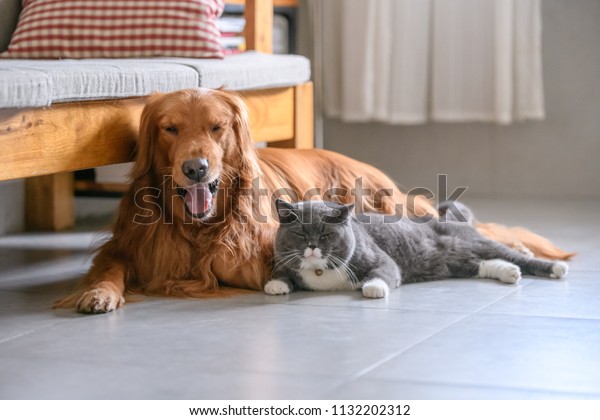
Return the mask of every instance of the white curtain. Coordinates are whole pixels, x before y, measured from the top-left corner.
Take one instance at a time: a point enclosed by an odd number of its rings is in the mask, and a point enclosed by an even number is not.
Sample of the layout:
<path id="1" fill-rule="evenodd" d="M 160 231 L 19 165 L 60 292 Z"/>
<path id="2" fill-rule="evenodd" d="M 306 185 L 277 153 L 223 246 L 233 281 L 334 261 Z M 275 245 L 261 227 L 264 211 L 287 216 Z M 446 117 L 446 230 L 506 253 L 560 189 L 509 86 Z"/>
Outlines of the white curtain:
<path id="1" fill-rule="evenodd" d="M 322 53 L 317 59 L 323 72 L 323 106 L 326 115 L 349 121 L 378 121 L 395 124 L 416 124 L 431 121 L 461 122 L 466 121 L 490 121 L 510 124 L 513 120 L 544 119 L 544 107 L 541 53 L 541 0 L 314 0 L 320 9 Z"/>

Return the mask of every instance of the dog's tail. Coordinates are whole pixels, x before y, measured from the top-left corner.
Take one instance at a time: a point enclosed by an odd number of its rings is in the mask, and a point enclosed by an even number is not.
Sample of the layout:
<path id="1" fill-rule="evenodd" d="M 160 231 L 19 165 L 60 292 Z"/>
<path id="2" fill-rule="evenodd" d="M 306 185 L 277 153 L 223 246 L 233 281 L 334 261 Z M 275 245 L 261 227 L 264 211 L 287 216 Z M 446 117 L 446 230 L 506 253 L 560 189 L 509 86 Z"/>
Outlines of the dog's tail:
<path id="1" fill-rule="evenodd" d="M 549 240 L 522 227 L 508 227 L 500 224 L 492 223 L 477 223 L 476 227 L 479 232 L 490 239 L 496 240 L 513 248 L 524 250 L 528 249 L 535 257 L 556 260 L 568 260 L 577 254 L 565 251 L 555 245 Z"/>

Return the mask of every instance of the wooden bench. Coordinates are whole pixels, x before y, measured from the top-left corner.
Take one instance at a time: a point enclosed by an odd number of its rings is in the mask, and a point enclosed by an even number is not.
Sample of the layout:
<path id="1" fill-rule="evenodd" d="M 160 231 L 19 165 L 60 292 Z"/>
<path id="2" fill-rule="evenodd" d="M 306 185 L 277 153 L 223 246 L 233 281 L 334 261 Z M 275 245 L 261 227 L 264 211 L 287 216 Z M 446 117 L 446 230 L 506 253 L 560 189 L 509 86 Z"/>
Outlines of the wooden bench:
<path id="1" fill-rule="evenodd" d="M 12 109 L 0 109 L 0 181 L 13 179 L 26 178 L 26 224 L 29 229 L 56 230 L 68 228 L 74 224 L 73 171 L 100 166 L 133 161 L 140 115 L 146 101 L 145 97 L 126 99 L 63 103 L 44 108 Z M 240 92 L 249 108 L 252 134 L 255 142 L 266 142 L 269 147 L 312 148 L 314 144 L 313 95 L 312 82 L 281 88 L 254 90 Z M 231 0 L 226 3 L 245 4 L 246 27 L 245 32 L 247 49 L 271 54 L 272 35 L 273 0 Z M 290 6 L 295 4 L 297 0 L 274 0 L 277 5 Z"/>

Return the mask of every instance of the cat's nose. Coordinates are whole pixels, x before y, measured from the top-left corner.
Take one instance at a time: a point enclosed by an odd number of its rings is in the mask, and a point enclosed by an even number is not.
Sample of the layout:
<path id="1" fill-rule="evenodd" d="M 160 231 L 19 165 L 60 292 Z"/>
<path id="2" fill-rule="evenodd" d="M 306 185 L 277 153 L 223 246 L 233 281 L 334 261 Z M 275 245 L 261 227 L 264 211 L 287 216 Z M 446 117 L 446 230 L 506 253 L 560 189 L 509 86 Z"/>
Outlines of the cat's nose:
<path id="1" fill-rule="evenodd" d="M 318 247 L 314 244 L 308 244 L 308 247 L 313 250 Z"/>

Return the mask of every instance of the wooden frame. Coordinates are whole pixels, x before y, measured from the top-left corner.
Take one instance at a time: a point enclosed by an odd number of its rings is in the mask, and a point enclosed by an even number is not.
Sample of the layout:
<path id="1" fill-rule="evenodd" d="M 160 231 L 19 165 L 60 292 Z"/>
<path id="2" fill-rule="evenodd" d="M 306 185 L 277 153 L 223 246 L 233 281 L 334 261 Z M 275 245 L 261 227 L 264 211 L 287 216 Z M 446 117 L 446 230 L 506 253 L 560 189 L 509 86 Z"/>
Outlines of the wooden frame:
<path id="1" fill-rule="evenodd" d="M 99 166 L 131 161 L 134 156 L 134 150 L 140 117 L 146 98 L 56 104 L 46 108 L 12 109 L 0 109 L 0 181 L 21 178 L 29 178 L 26 183 L 26 218 L 29 229 L 58 230 L 74 224 L 72 171 Z M 267 142 L 269 146 L 308 148 L 314 147 L 313 92 L 312 83 L 308 82 L 300 86 L 240 92 L 249 108 L 252 135 L 256 142 Z M 273 0 L 246 0 L 245 16 L 247 21 L 247 48 L 265 52 L 271 52 Z"/>
<path id="2" fill-rule="evenodd" d="M 0 109 L 0 154 L 2 162 L 0 166 L 0 180 L 5 180 L 47 175 L 118 163 L 128 162 L 133 159 L 139 120 L 146 98 L 137 98 L 111 101 L 94 101 L 75 103 L 57 104 L 47 108 L 16 109 Z M 299 86 L 240 92 L 248 107 L 253 138 L 257 142 L 266 142 L 272 145 L 287 141 L 304 148 L 312 146 L 312 86 L 310 82 Z"/>

